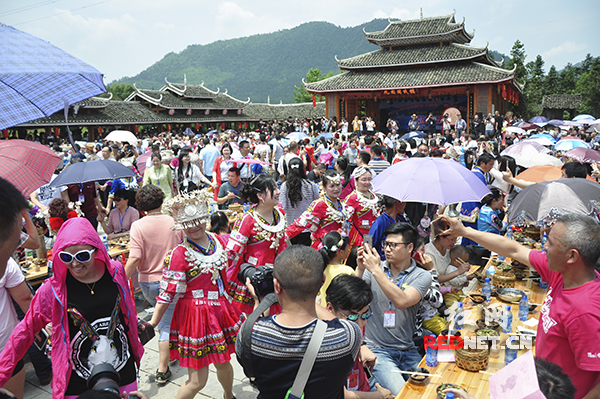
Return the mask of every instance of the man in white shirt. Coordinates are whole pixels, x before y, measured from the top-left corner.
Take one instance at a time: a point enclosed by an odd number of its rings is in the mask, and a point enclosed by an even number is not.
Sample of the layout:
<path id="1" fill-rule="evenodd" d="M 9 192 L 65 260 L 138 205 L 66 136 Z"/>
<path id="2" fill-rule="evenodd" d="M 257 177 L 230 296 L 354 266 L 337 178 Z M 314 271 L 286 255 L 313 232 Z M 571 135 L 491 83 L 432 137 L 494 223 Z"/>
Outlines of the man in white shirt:
<path id="1" fill-rule="evenodd" d="M 239 142 L 239 156 L 234 159 L 251 159 L 250 150 L 250 145 L 247 140 L 243 140 Z M 240 169 L 240 175 L 242 179 L 249 179 L 251 175 L 251 165 L 245 163 L 243 164 L 241 163 L 236 166 Z"/>
<path id="2" fill-rule="evenodd" d="M 208 180 L 212 180 L 212 171 L 215 160 L 220 156 L 219 150 L 213 145 L 211 143 L 207 136 L 203 140 L 204 148 L 200 151 L 199 156 L 199 165 L 201 170 L 208 179 Z"/>

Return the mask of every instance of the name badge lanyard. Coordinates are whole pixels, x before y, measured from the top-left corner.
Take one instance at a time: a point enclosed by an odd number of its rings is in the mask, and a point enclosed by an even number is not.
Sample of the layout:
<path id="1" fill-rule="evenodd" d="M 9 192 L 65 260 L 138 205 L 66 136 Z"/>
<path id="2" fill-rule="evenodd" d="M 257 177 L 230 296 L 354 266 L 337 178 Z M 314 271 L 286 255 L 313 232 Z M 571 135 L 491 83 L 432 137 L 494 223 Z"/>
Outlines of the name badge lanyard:
<path id="1" fill-rule="evenodd" d="M 384 311 L 384 327 L 387 328 L 394 328 L 396 323 L 395 322 L 396 311 L 393 309 L 393 305 L 391 301 L 389 301 L 389 309 L 386 311 Z M 404 280 L 407 275 L 407 273 L 405 273 L 398 283 L 396 285 L 400 288 L 402 289 L 402 284 Z M 388 279 L 393 280 L 390 274 L 389 270 L 386 272 Z"/>
<path id="2" fill-rule="evenodd" d="M 84 203 L 85 199 L 83 192 L 84 183 L 78 185 L 80 190 L 79 191 L 78 202 L 83 203 Z"/>
<path id="3" fill-rule="evenodd" d="M 121 213 L 117 208 L 119 215 L 120 231 L 120 232 L 124 232 L 122 223 L 125 215 L 126 214 L 128 209 L 129 209 L 129 205 L 125 210 L 122 215 Z"/>

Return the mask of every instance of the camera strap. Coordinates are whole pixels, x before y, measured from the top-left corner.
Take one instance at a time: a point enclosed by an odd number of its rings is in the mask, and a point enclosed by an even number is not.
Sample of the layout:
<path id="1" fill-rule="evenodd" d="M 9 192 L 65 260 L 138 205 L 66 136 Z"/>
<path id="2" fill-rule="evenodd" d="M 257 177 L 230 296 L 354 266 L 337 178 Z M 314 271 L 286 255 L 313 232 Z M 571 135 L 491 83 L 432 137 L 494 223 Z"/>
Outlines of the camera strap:
<path id="1" fill-rule="evenodd" d="M 290 399 L 298 399 L 303 398 L 303 392 L 314 364 L 326 331 L 328 325 L 323 321 L 317 318 L 316 325 L 299 369 L 292 386 L 286 397 Z"/>
<path id="2" fill-rule="evenodd" d="M 240 355 L 237 359 L 242 366 L 245 374 L 248 378 L 254 378 L 254 373 L 252 365 L 251 343 L 253 326 L 262 313 L 263 313 L 273 305 L 277 300 L 276 293 L 270 293 L 260 302 L 258 306 L 247 318 L 242 327 L 241 332 L 242 339 L 240 342 Z"/>

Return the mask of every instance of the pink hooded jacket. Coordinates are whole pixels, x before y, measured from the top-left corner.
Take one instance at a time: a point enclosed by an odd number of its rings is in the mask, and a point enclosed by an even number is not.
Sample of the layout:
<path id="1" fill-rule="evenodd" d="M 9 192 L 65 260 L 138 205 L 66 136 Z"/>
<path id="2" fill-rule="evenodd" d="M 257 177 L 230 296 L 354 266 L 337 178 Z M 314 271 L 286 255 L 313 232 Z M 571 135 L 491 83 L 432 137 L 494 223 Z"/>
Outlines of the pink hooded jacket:
<path id="1" fill-rule="evenodd" d="M 22 358 L 34 340 L 34 335 L 49 323 L 52 322 L 52 359 L 53 373 L 52 390 L 54 398 L 64 398 L 72 370 L 69 360 L 70 336 L 69 338 L 68 316 L 66 310 L 66 278 L 68 271 L 67 266 L 58 258 L 58 253 L 67 247 L 74 245 L 91 245 L 98 249 L 96 259 L 103 261 L 117 286 L 121 297 L 121 310 L 127 326 L 127 332 L 135 362 L 138 368 L 144 350 L 138 338 L 136 307 L 129 288 L 123 265 L 110 259 L 98 234 L 87 219 L 80 217 L 67 220 L 58 232 L 53 251 L 53 277 L 45 281 L 35 294 L 25 318 L 17 325 L 0 356 L 0 387 L 10 379 L 16 363 Z"/>

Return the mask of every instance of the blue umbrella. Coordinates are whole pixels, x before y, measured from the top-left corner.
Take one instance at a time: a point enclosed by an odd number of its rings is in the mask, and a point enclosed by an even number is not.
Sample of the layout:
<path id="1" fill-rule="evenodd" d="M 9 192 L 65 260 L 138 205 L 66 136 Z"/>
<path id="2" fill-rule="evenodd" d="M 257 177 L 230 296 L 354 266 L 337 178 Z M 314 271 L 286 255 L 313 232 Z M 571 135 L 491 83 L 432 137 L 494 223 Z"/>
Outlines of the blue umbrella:
<path id="1" fill-rule="evenodd" d="M 285 139 L 281 139 L 280 142 L 280 144 L 283 144 L 285 146 L 289 145 L 289 141 Z M 272 145 L 276 143 L 278 141 L 275 139 L 272 139 L 267 143 Z"/>
<path id="2" fill-rule="evenodd" d="M 332 139 L 334 138 L 334 134 L 329 132 L 324 132 L 326 133 L 322 133 L 315 138 L 318 140 L 320 140 L 322 137 L 328 140 Z"/>
<path id="3" fill-rule="evenodd" d="M 117 178 L 128 177 L 132 177 L 136 176 L 135 172 L 118 162 L 111 160 L 101 160 L 97 161 L 81 162 L 70 165 L 65 169 L 50 183 L 49 187 L 54 187 L 63 186 L 71 184 L 81 184 L 87 182 L 105 180 L 113 180 Z"/>
<path id="4" fill-rule="evenodd" d="M 298 141 L 303 140 L 309 137 L 307 134 L 300 132 L 292 132 L 286 136 L 286 140 L 287 139 L 291 141 Z"/>
<path id="5" fill-rule="evenodd" d="M 575 139 L 567 139 L 565 140 L 561 140 L 555 144 L 555 147 L 554 147 L 556 151 L 567 151 L 571 150 L 575 148 L 582 147 L 589 148 L 588 144 L 585 142 L 581 140 Z"/>
<path id="6" fill-rule="evenodd" d="M 102 75 L 98 70 L 45 41 L 6 25 L 0 23 L 0 54 L 2 58 L 0 65 L 0 130 L 33 120 L 49 116 L 69 105 L 99 94 L 106 92 Z"/>
<path id="7" fill-rule="evenodd" d="M 587 114 L 582 114 L 578 115 L 572 119 L 574 121 L 586 123 L 584 122 L 590 122 L 595 120 L 596 118 L 591 115 Z"/>
<path id="8" fill-rule="evenodd" d="M 407 133 L 401 137 L 401 140 L 409 140 L 409 139 L 418 137 L 419 138 L 423 138 L 427 137 L 427 133 L 420 131 L 412 131 Z"/>
<path id="9" fill-rule="evenodd" d="M 545 133 L 540 133 L 532 135 L 528 138 L 532 139 L 533 138 L 546 138 L 552 141 L 553 143 L 557 141 L 556 140 L 552 135 Z"/>
<path id="10" fill-rule="evenodd" d="M 549 121 L 548 118 L 547 118 L 543 116 L 536 116 L 529 120 L 530 123 L 546 123 Z"/>

